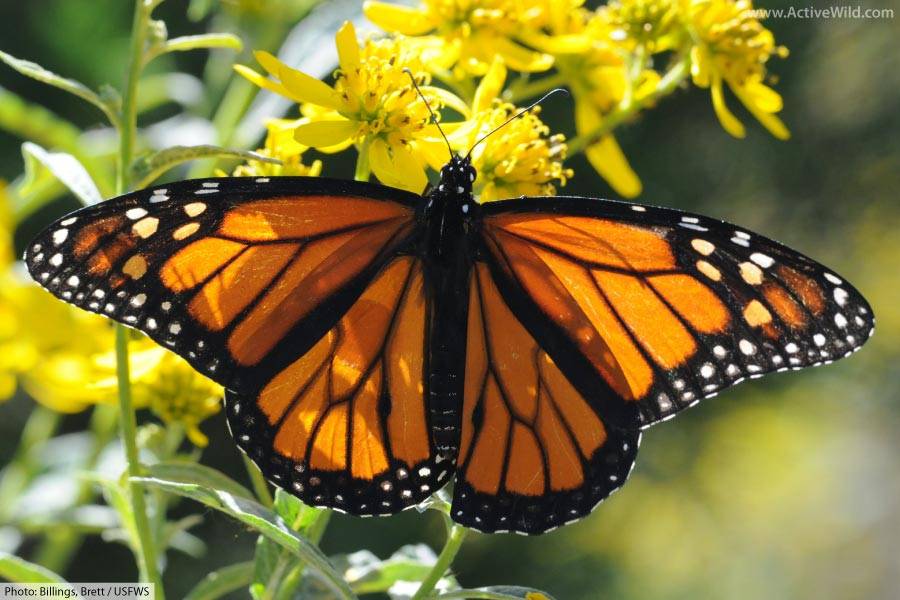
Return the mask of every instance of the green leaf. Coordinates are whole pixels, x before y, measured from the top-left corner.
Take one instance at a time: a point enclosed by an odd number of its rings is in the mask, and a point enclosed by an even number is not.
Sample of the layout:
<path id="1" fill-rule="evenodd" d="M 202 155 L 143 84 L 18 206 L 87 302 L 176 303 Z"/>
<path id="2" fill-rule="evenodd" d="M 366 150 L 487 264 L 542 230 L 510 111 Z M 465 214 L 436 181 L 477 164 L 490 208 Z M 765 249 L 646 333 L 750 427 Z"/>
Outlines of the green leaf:
<path id="1" fill-rule="evenodd" d="M 210 573 L 202 580 L 185 596 L 183 600 L 215 600 L 243 587 L 250 582 L 253 571 L 253 565 L 250 561 L 227 566 Z"/>
<path id="2" fill-rule="evenodd" d="M 22 151 L 25 161 L 28 180 L 24 187 L 26 192 L 31 184 L 38 179 L 38 165 L 43 165 L 85 205 L 95 204 L 103 200 L 102 196 L 90 175 L 81 163 L 73 155 L 63 152 L 51 152 L 32 142 L 25 142 L 22 146 Z"/>
<path id="3" fill-rule="evenodd" d="M 455 590 L 434 596 L 434 600 L 554 600 L 554 598 L 545 592 L 531 588 L 516 586 L 490 586 L 480 588 Z"/>
<path id="4" fill-rule="evenodd" d="M 15 70 L 24 75 L 75 95 L 92 104 L 101 110 L 113 126 L 118 127 L 119 123 L 119 118 L 115 110 L 110 106 L 96 93 L 78 81 L 66 78 L 47 70 L 35 63 L 14 57 L 0 50 L 0 60 Z"/>
<path id="5" fill-rule="evenodd" d="M 121 526 L 121 530 L 124 534 L 124 541 L 133 549 L 138 548 L 138 534 L 133 511 L 132 513 L 131 504 L 126 496 L 123 488 L 116 481 L 89 475 L 88 473 L 87 478 L 100 486 L 105 500 L 118 514 Z M 110 535 L 115 535 L 113 530 L 106 532 Z"/>
<path id="6" fill-rule="evenodd" d="M 230 33 L 211 33 L 205 34 L 176 37 L 151 47 L 145 57 L 145 64 L 166 53 L 188 51 L 199 49 L 230 49 L 238 52 L 243 49 L 243 44 L 240 38 Z"/>
<path id="7" fill-rule="evenodd" d="M 71 152 L 76 149 L 81 132 L 74 124 L 61 118 L 43 106 L 29 102 L 12 92 L 0 87 L 0 128 L 22 139 L 32 141 L 48 147 L 61 148 Z"/>
<path id="8" fill-rule="evenodd" d="M 196 146 L 175 146 L 141 157 L 132 166 L 132 178 L 136 183 L 135 188 L 145 187 L 169 169 L 182 163 L 197 159 L 214 158 L 239 158 L 247 160 L 255 160 L 275 164 L 281 164 L 279 160 L 266 157 L 254 152 L 223 148 L 212 145 L 200 145 Z"/>
<path id="9" fill-rule="evenodd" d="M 348 555 L 348 566 L 344 574 L 356 594 L 362 594 L 388 591 L 397 581 L 420 582 L 428 575 L 436 561 L 436 555 L 426 544 L 403 546 L 384 562 L 365 550 Z"/>
<path id="10" fill-rule="evenodd" d="M 207 488 L 196 484 L 190 484 L 145 477 L 133 478 L 146 485 L 174 494 L 189 498 L 222 512 L 251 527 L 297 557 L 305 561 L 311 571 L 320 576 L 333 592 L 341 599 L 354 599 L 355 595 L 324 554 L 304 537 L 293 531 L 276 514 L 254 501 L 232 495 L 225 491 Z"/>
<path id="11" fill-rule="evenodd" d="M 145 471 L 149 477 L 173 482 L 197 484 L 205 487 L 224 491 L 236 496 L 253 500 L 253 494 L 246 488 L 223 473 L 213 468 L 201 464 L 184 461 L 170 460 L 146 466 Z"/>
<path id="12" fill-rule="evenodd" d="M 67 583 L 63 577 L 56 573 L 40 565 L 25 560 L 17 556 L 0 551 L 0 577 L 14 583 L 56 583 L 63 584 Z"/>
<path id="13" fill-rule="evenodd" d="M 267 588 L 276 570 L 284 571 L 286 565 L 280 564 L 282 549 L 270 539 L 262 535 L 257 539 L 254 557 L 254 567 L 252 581 L 249 587 L 251 597 L 258 600 L 265 597 Z M 279 580 L 284 573 L 278 573 Z"/>

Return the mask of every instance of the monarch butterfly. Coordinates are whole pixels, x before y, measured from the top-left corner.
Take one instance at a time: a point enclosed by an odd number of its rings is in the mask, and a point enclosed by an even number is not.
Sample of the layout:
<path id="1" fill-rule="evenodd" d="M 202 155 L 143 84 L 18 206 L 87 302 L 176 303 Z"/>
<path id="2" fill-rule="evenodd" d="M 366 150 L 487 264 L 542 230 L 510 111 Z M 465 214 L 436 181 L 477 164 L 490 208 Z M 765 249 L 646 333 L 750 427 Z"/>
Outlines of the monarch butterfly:
<path id="1" fill-rule="evenodd" d="M 454 156 L 441 172 L 440 184 L 424 196 L 370 183 L 304 177 L 207 179 L 184 181 L 133 193 L 71 213 L 52 224 L 27 247 L 25 259 L 31 277 L 59 298 L 140 330 L 225 387 L 226 420 L 237 443 L 271 481 L 309 504 L 363 516 L 392 514 L 418 504 L 455 477 L 451 517 L 460 524 L 486 532 L 542 533 L 582 518 L 626 480 L 634 463 L 642 430 L 748 377 L 831 362 L 858 350 L 873 331 L 874 317 L 865 299 L 852 286 L 816 262 L 776 242 L 727 223 L 671 209 L 589 198 L 536 196 L 478 205 L 471 191 L 477 175 L 468 157 Z"/>

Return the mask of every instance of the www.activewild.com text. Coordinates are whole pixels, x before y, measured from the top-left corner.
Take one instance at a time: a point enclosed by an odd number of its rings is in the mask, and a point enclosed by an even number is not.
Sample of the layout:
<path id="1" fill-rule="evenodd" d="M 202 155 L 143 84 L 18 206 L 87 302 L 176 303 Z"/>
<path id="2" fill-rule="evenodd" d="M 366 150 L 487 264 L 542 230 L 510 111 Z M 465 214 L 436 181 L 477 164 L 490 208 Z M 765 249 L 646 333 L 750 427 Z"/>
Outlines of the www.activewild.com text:
<path id="1" fill-rule="evenodd" d="M 869 19 L 894 19 L 894 8 L 870 8 L 857 5 L 834 5 L 836 6 L 820 7 L 806 6 L 802 7 L 794 6 L 775 8 L 760 8 L 755 11 L 759 19 L 858 19 L 862 20 Z"/>

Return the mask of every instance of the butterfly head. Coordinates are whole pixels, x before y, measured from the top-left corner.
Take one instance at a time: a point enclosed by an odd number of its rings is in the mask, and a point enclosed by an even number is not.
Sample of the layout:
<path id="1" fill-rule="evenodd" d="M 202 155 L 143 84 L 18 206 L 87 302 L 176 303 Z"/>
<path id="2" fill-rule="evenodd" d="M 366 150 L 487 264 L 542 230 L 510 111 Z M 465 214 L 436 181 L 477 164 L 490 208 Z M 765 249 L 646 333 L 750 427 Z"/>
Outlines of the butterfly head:
<path id="1" fill-rule="evenodd" d="M 471 196 L 473 184 L 477 176 L 477 173 L 468 156 L 463 157 L 456 155 L 451 158 L 450 162 L 443 167 L 441 171 L 441 179 L 438 190 L 447 194 L 458 196 Z"/>

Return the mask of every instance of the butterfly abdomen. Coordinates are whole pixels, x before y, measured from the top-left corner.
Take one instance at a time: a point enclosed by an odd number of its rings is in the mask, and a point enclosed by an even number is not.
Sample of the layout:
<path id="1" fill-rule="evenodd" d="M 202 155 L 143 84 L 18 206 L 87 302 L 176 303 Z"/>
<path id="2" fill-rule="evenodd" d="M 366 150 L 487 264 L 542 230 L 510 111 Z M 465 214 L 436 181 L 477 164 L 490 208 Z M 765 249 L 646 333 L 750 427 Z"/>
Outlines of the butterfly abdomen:
<path id="1" fill-rule="evenodd" d="M 426 234 L 422 250 L 428 280 L 435 295 L 431 305 L 427 389 L 427 406 L 433 440 L 436 449 L 444 455 L 453 455 L 458 451 L 463 399 L 468 303 L 468 288 L 471 269 L 469 226 L 472 216 L 471 208 L 475 206 L 471 190 L 472 170 L 469 164 L 458 161 L 446 166 L 440 184 L 427 199 L 424 217 Z"/>

